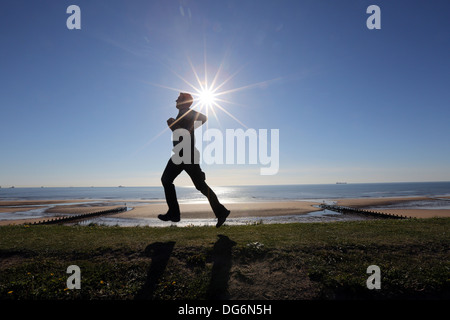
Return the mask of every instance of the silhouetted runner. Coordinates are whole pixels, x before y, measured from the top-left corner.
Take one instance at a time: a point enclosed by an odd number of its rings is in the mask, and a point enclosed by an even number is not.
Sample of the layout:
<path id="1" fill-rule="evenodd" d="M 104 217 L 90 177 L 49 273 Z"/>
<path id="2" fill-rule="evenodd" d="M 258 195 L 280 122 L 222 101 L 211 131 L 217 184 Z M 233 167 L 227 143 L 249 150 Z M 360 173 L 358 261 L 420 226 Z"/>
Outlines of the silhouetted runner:
<path id="1" fill-rule="evenodd" d="M 207 117 L 200 113 L 190 109 L 193 99 L 191 95 L 187 93 L 181 93 L 176 101 L 176 107 L 179 111 L 178 115 L 176 119 L 171 118 L 166 121 L 172 131 L 179 129 L 184 129 L 188 131 L 190 135 L 190 146 L 191 156 L 188 163 L 177 161 L 183 157 L 182 152 L 187 150 L 181 150 L 179 154 L 174 154 L 169 160 L 164 171 L 161 179 L 164 189 L 166 199 L 169 209 L 167 213 L 158 215 L 158 218 L 163 221 L 169 221 L 176 222 L 180 221 L 180 211 L 174 184 L 173 183 L 176 177 L 184 170 L 189 175 L 197 190 L 207 197 L 214 213 L 218 220 L 216 226 L 219 227 L 223 224 L 230 213 L 219 201 L 216 195 L 210 187 L 205 182 L 205 174 L 201 169 L 199 163 L 199 152 L 195 147 L 194 130 L 194 122 L 203 124 L 207 121 Z M 182 142 L 181 136 L 179 141 L 173 140 L 174 147 L 178 144 Z M 178 157 L 176 162 L 173 161 L 174 157 Z"/>

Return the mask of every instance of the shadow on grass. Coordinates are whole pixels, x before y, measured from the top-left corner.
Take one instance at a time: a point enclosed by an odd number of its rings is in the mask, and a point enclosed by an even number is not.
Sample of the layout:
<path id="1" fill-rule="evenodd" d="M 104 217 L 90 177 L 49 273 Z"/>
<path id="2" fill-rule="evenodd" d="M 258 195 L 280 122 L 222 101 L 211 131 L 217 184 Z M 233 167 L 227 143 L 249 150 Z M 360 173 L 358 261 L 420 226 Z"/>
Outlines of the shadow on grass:
<path id="1" fill-rule="evenodd" d="M 236 245 L 236 242 L 232 241 L 226 236 L 222 235 L 218 235 L 219 239 L 217 241 L 214 245 L 212 255 L 213 266 L 212 267 L 210 284 L 206 294 L 206 299 L 217 300 L 223 300 L 229 298 L 228 288 L 228 284 L 232 262 L 232 247 Z"/>
<path id="2" fill-rule="evenodd" d="M 222 235 L 218 235 L 219 238 L 214 245 L 212 252 L 212 263 L 211 276 L 208 287 L 205 293 L 205 298 L 211 300 L 220 300 L 229 299 L 228 284 L 232 262 L 232 247 L 237 244 L 226 236 Z M 147 246 L 145 250 L 145 255 L 151 258 L 151 264 L 148 271 L 146 280 L 143 286 L 137 293 L 135 297 L 136 300 L 151 300 L 155 298 L 154 296 L 159 282 L 163 275 L 167 266 L 169 260 L 172 254 L 175 243 L 173 240 L 169 242 L 156 242 Z"/>
<path id="3" fill-rule="evenodd" d="M 175 243 L 173 240 L 169 242 L 163 242 L 165 243 L 157 242 L 153 243 L 147 246 L 145 250 L 145 255 L 151 258 L 152 261 L 148 272 L 146 281 L 142 288 L 138 292 L 135 299 L 139 300 L 146 299 L 152 299 L 157 285 L 160 278 L 164 272 L 174 247 Z"/>

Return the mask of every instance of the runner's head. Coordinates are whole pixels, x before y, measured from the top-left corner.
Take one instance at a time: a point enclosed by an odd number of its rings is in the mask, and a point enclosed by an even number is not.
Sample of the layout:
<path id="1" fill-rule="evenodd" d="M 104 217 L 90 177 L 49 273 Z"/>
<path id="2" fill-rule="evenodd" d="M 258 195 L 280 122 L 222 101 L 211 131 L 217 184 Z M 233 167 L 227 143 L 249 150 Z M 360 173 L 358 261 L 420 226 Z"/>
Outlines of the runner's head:
<path id="1" fill-rule="evenodd" d="M 179 109 L 189 108 L 192 104 L 193 102 L 193 98 L 191 94 L 187 93 L 180 93 L 176 101 L 176 107 Z"/>

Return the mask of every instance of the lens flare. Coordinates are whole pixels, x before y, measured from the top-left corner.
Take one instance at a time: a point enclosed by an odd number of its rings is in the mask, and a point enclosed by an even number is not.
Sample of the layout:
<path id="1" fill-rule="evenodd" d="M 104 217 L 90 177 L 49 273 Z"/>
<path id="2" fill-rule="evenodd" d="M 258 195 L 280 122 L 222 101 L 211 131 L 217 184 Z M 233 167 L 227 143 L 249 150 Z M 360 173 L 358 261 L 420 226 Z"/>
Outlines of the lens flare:
<path id="1" fill-rule="evenodd" d="M 256 88 L 265 87 L 273 82 L 281 80 L 281 77 L 230 89 L 223 88 L 242 71 L 243 67 L 239 68 L 236 72 L 232 74 L 223 81 L 218 84 L 218 80 L 223 70 L 224 61 L 219 65 L 212 81 L 208 81 L 208 70 L 206 60 L 206 54 L 205 52 L 204 71 L 204 78 L 201 79 L 191 60 L 187 57 L 189 63 L 192 70 L 192 75 L 195 79 L 197 83 L 190 82 L 170 67 L 166 65 L 167 69 L 191 88 L 187 91 L 186 88 L 176 88 L 146 81 L 143 81 L 148 84 L 173 91 L 190 93 L 194 99 L 191 109 L 195 109 L 204 110 L 208 117 L 210 110 L 219 123 L 220 123 L 217 111 L 221 111 L 247 129 L 249 127 L 240 120 L 240 119 L 231 113 L 229 109 L 224 105 L 237 105 L 242 107 L 243 105 L 222 98 L 225 96 L 232 93 Z M 164 133 L 170 129 L 167 127 L 160 132 L 146 143 L 141 149 L 146 147 L 158 138 Z M 205 124 L 208 126 L 208 122 Z"/>
<path id="2" fill-rule="evenodd" d="M 199 92 L 198 93 L 198 101 L 200 105 L 201 108 L 205 107 L 207 108 L 211 108 L 214 104 L 218 103 L 216 101 L 216 96 L 212 91 L 207 89 L 204 89 Z"/>

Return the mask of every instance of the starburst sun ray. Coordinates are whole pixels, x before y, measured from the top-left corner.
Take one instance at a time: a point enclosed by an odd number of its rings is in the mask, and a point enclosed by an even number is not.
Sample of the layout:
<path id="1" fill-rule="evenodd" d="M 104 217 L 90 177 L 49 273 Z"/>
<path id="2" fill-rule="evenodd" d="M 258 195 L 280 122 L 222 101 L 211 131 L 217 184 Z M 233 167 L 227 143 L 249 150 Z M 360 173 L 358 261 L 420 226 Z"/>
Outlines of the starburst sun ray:
<path id="1" fill-rule="evenodd" d="M 204 81 L 202 82 L 200 76 L 189 57 L 187 59 L 197 83 L 196 85 L 188 81 L 182 76 L 170 68 L 169 69 L 173 74 L 189 86 L 192 90 L 184 90 L 172 87 L 145 81 L 144 82 L 148 84 L 173 91 L 190 93 L 194 99 L 193 105 L 191 109 L 199 108 L 199 112 L 204 109 L 207 116 L 208 116 L 210 110 L 220 125 L 219 117 L 216 108 L 222 111 L 228 116 L 244 127 L 249 128 L 242 121 L 223 106 L 223 103 L 244 106 L 235 102 L 224 99 L 222 97 L 228 94 L 260 87 L 264 87 L 276 81 L 278 81 L 282 78 L 276 78 L 269 80 L 247 85 L 226 90 L 221 89 L 234 78 L 243 70 L 244 66 L 241 67 L 219 84 L 217 84 L 219 77 L 223 71 L 224 61 L 221 62 L 215 73 L 211 83 L 208 83 L 208 74 L 206 59 L 206 52 L 204 52 Z M 166 128 L 159 133 L 145 144 L 142 149 L 149 145 L 169 129 L 167 126 Z"/>

